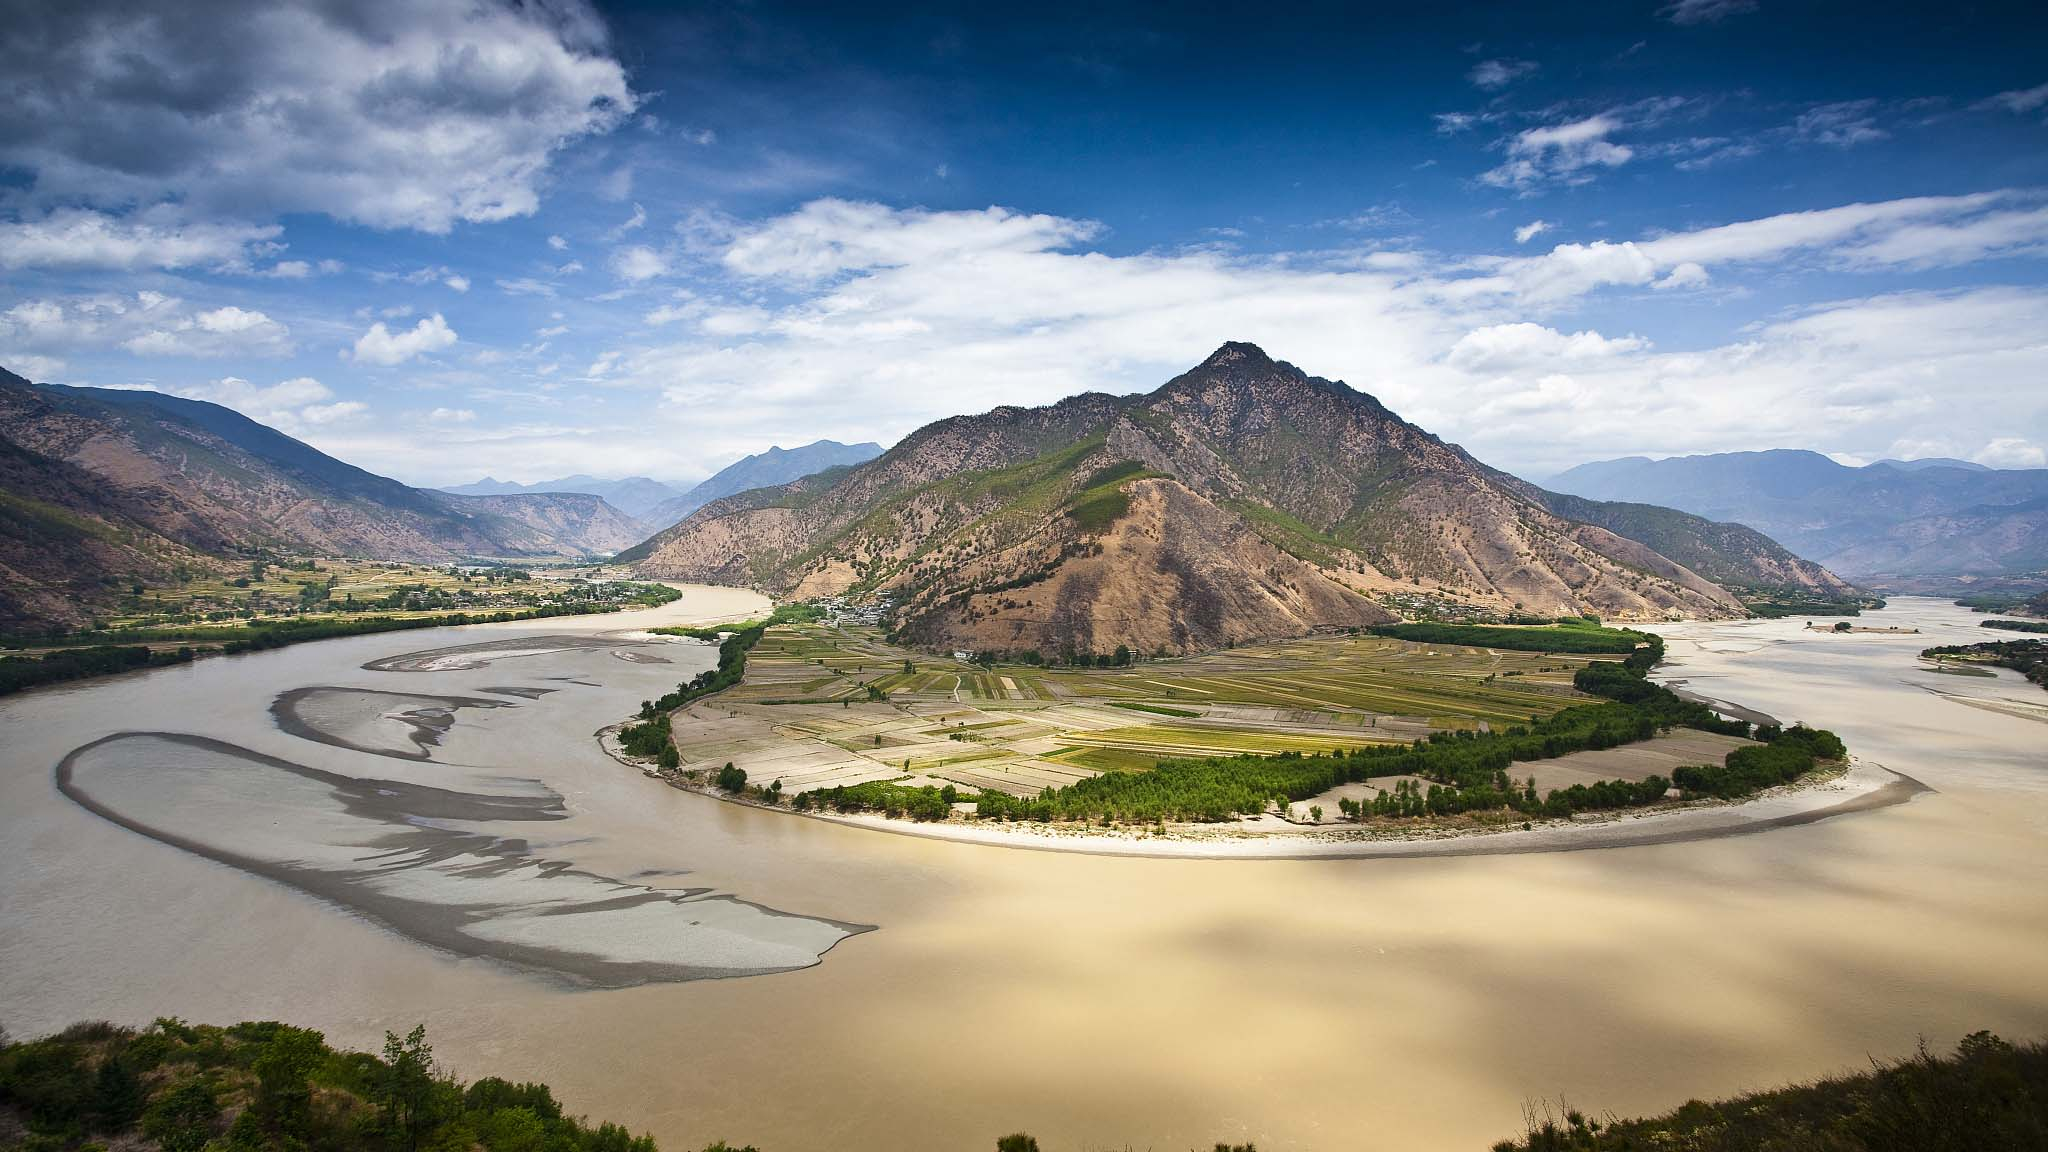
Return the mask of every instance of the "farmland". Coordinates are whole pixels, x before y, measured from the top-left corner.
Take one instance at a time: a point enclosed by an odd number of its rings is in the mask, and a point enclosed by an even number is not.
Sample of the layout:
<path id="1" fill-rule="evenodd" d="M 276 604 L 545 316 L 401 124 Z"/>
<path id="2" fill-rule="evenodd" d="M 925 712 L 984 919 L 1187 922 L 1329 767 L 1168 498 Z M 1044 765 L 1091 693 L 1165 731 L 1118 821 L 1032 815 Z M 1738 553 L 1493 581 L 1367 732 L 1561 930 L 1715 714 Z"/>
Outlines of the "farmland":
<path id="1" fill-rule="evenodd" d="M 1538 720 L 1585 698 L 1571 689 L 1571 677 L 1592 658 L 1412 642 L 1372 635 L 1327 635 L 1113 668 L 1055 668 L 1018 664 L 983 665 L 895 647 L 872 628 L 805 623 L 771 627 L 749 654 L 742 683 L 676 713 L 672 728 L 685 773 L 735 764 L 758 787 L 780 779 L 784 794 L 884 781 L 954 787 L 964 799 L 984 789 L 1028 797 L 1109 771 L 1141 771 L 1175 757 L 1319 752 L 1410 741 L 1444 729 L 1489 730 Z"/>

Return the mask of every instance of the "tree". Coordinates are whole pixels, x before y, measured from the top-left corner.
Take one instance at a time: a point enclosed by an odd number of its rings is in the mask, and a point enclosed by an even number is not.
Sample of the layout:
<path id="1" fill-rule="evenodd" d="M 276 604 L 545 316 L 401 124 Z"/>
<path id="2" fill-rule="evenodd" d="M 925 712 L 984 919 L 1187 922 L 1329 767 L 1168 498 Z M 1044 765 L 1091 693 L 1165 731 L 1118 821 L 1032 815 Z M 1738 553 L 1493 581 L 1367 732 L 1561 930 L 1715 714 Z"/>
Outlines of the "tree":
<path id="1" fill-rule="evenodd" d="M 1118 667 L 1124 667 L 1129 666 L 1132 660 L 1132 653 L 1128 645 L 1120 644 L 1115 650 L 1113 656 L 1113 664 Z"/>
<path id="2" fill-rule="evenodd" d="M 1039 1152 L 1039 1146 L 1035 1138 L 1025 1133 L 1019 1132 L 1001 1137 L 996 1142 L 997 1152 Z"/>
<path id="3" fill-rule="evenodd" d="M 396 1143 L 409 1150 L 417 1149 L 420 1137 L 431 1124 L 434 1084 L 432 1051 L 426 1042 L 424 1025 L 418 1025 L 403 1040 L 395 1034 L 387 1031 L 383 1051 L 385 1068 L 376 1095 L 386 1130 Z"/>
<path id="4" fill-rule="evenodd" d="M 326 1061 L 324 1036 L 319 1031 L 282 1026 L 266 1045 L 253 1066 L 258 1082 L 253 1108 L 259 1120 L 275 1132 L 293 1136 L 302 1136 L 311 1114 L 310 1076 Z"/>
<path id="5" fill-rule="evenodd" d="M 914 660 L 906 659 L 902 663 L 902 670 L 905 675 L 913 674 L 915 670 Z"/>
<path id="6" fill-rule="evenodd" d="M 747 775 L 745 771 L 736 767 L 733 763 L 727 762 L 719 771 L 716 778 L 716 786 L 723 791 L 736 794 L 744 791 L 747 781 Z"/>

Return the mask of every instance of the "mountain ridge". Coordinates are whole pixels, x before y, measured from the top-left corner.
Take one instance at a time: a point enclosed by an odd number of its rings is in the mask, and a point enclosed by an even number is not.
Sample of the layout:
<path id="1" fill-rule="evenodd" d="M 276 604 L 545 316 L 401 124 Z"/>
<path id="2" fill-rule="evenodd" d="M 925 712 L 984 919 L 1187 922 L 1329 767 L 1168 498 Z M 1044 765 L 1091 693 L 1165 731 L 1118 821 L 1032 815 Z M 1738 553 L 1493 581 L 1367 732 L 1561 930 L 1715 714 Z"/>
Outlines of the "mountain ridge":
<path id="1" fill-rule="evenodd" d="M 228 559 L 275 551 L 442 563 L 474 557 L 531 558 L 609 554 L 639 537 L 638 524 L 594 495 L 458 496 L 416 489 L 349 464 L 224 407 L 149 391 L 38 385 L 0 369 L 0 441 L 7 443 L 0 489 L 0 565 L 6 584 L 0 606 L 7 625 L 81 621 L 128 580 L 158 581 L 177 569 L 219 569 Z"/>
<path id="2" fill-rule="evenodd" d="M 1726 589 L 1632 539 L 1552 512 L 1526 483 L 1489 468 L 1342 383 L 1311 376 L 1249 344 L 1227 343 L 1196 367 L 1136 397 L 1083 393 L 1041 408 L 1005 407 L 921 427 L 879 458 L 842 474 L 716 501 L 626 554 L 642 575 L 754 584 L 779 595 L 889 592 L 899 597 L 899 631 L 929 646 L 1102 650 L 1118 644 L 1179 651 L 1393 618 L 1383 602 L 1406 595 L 1484 611 L 1595 612 L 1630 619 L 1743 615 L 1740 601 Z M 1760 537 L 1750 543 L 1796 582 L 1847 587 Z M 1165 611 L 1177 595 L 1183 604 L 1226 606 L 1223 613 Z"/>
<path id="3" fill-rule="evenodd" d="M 1663 504 L 1712 519 L 1747 524 L 1798 553 L 1855 576 L 2015 575 L 2048 567 L 2048 469 L 1994 469 L 1946 461 L 1877 462 L 1857 469 L 1801 449 L 1649 459 L 1645 456 L 1592 462 L 1561 474 L 1548 483 L 1574 495 L 1598 499 L 1622 496 Z"/>

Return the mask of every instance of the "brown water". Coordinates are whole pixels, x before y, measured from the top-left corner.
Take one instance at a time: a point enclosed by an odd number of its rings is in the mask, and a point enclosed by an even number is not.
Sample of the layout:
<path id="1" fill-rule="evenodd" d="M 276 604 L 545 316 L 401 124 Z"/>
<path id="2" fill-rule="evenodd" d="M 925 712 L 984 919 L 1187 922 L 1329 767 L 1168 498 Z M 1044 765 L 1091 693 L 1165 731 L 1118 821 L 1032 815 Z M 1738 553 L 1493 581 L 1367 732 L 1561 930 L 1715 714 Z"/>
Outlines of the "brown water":
<path id="1" fill-rule="evenodd" d="M 789 1149 L 986 1148 L 998 1132 L 1028 1128 L 1049 1147 L 1203 1147 L 1227 1137 L 1264 1148 L 1481 1148 L 1513 1131 L 1525 1099 L 1562 1096 L 1596 1111 L 1632 1112 L 1841 1068 L 1988 1027 L 2014 1036 L 2048 1033 L 2048 725 L 1935 694 L 2039 704 L 2048 694 L 2009 675 L 1991 681 L 1920 672 L 1912 655 L 1927 644 L 1986 638 L 1963 609 L 1915 599 L 1861 621 L 1922 626 L 1924 636 L 1819 636 L 1796 621 L 1671 627 L 1669 674 L 1701 693 L 1835 728 L 1859 752 L 1935 789 L 1906 805 L 1757 835 L 1651 847 L 1505 857 L 1317 862 L 1133 860 L 1000 849 L 892 836 L 724 804 L 650 782 L 595 752 L 590 732 L 698 666 L 637 664 L 597 650 L 513 657 L 464 671 L 372 672 L 366 661 L 518 634 L 472 630 L 327 642 L 18 698 L 1 705 L 0 1020 L 22 1035 L 88 1016 L 295 1019 L 354 1046 L 424 1021 L 442 1059 L 464 1074 L 547 1079 L 574 1109 L 651 1130 L 674 1152 L 721 1138 Z M 433 948 L 348 903 L 196 855 L 97 817 L 55 790 L 51 769 L 72 748 L 124 729 L 190 732 L 325 771 L 509 796 L 558 795 L 568 818 L 549 824 L 534 852 L 622 885 L 709 891 L 733 907 L 774 909 L 810 925 L 878 925 L 837 941 L 815 966 L 768 975 L 590 989 L 561 972 Z M 489 686 L 559 688 L 509 708 L 455 708 L 424 762 L 360 749 L 415 750 L 411 729 L 356 732 L 355 749 L 282 731 L 268 710 L 280 691 L 317 685 L 475 699 Z M 206 834 L 222 842 L 264 844 L 297 824 L 231 806 Z M 347 698 L 324 696 L 323 723 L 361 725 Z M 592 948 L 647 948 L 647 936 L 602 934 Z M 618 626 L 616 617 L 579 627 L 552 620 L 549 635 Z"/>

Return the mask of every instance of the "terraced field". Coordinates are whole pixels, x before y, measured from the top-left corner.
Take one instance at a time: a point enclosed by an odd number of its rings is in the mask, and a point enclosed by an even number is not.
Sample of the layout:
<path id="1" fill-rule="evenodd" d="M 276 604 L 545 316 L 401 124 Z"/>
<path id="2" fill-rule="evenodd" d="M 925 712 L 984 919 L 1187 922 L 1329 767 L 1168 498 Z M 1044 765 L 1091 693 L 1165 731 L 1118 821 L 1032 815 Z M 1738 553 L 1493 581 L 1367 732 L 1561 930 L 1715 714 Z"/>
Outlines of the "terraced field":
<path id="1" fill-rule="evenodd" d="M 1374 636 L 1332 635 L 1116 668 L 1056 669 L 1019 665 L 987 667 L 893 647 L 873 628 L 803 624 L 772 627 L 750 654 L 742 684 L 680 712 L 673 727 L 685 768 L 742 767 L 755 784 L 781 779 L 785 793 L 878 780 L 914 779 L 1026 795 L 1107 771 L 1139 771 L 1169 757 L 1319 751 L 1417 739 L 1436 729 L 1520 724 L 1583 699 L 1570 688 L 1571 675 L 1590 658 L 1415 644 Z"/>

